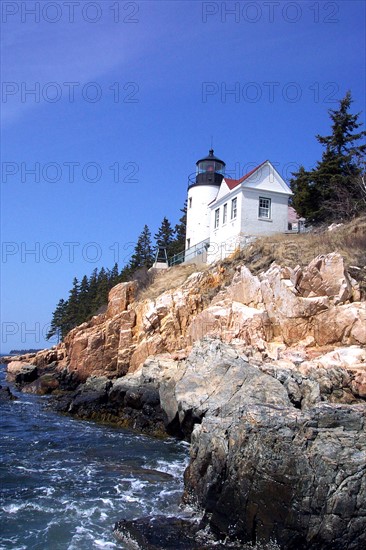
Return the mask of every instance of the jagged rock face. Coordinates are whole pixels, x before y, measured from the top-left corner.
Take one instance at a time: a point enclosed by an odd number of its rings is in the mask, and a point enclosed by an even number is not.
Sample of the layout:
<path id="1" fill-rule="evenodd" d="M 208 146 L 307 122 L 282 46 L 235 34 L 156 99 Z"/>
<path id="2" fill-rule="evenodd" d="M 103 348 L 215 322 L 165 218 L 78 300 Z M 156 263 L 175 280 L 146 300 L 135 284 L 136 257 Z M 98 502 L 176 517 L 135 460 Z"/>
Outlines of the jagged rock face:
<path id="1" fill-rule="evenodd" d="M 204 344 L 195 346 L 185 362 L 176 364 L 176 373 L 173 366 L 172 371 L 173 376 L 165 377 L 160 381 L 160 393 L 161 403 L 170 423 L 178 420 L 182 431 L 186 436 L 190 434 L 194 424 L 201 421 L 203 417 L 219 414 L 228 407 L 229 403 L 232 410 L 239 409 L 242 401 L 253 403 L 267 401 L 274 405 L 291 405 L 287 393 L 283 386 L 272 377 L 264 373 L 244 360 L 234 348 L 227 346 L 216 340 L 205 340 Z"/>
<path id="2" fill-rule="evenodd" d="M 191 461 L 185 475 L 185 500 L 204 508 L 206 521 L 218 535 L 224 533 L 248 542 L 277 540 L 285 549 L 328 548 L 361 548 L 366 542 L 366 438 L 365 425 L 366 405 L 352 391 L 352 369 L 366 367 L 365 350 L 359 347 L 341 348 L 309 362 L 298 356 L 298 365 L 284 359 L 255 365 L 239 348 L 207 338 L 195 345 L 187 359 L 182 361 L 157 357 L 146 362 L 141 372 L 140 382 L 153 380 L 159 388 L 161 406 L 166 415 L 167 428 L 191 438 Z"/>
<path id="3" fill-rule="evenodd" d="M 35 369 L 33 367 L 38 367 L 40 371 L 49 368 L 49 366 L 55 367 L 59 370 L 62 370 L 66 365 L 66 352 L 64 344 L 60 344 L 49 350 L 42 350 L 42 352 L 26 354 L 18 356 L 13 360 L 11 356 L 2 359 L 7 362 L 7 378 L 12 381 L 14 381 L 18 375 L 24 374 Z M 17 381 L 20 383 L 21 375 Z"/>
<path id="4" fill-rule="evenodd" d="M 71 331 L 65 339 L 64 351 L 68 368 L 84 380 L 92 374 L 100 376 L 105 374 L 111 378 L 123 375 L 130 371 L 138 370 L 149 356 L 184 349 L 188 351 L 194 342 L 207 335 L 229 342 L 239 339 L 262 352 L 266 351 L 271 340 L 280 340 L 287 346 L 303 344 L 316 346 L 366 344 L 366 303 L 357 301 L 360 297 L 357 285 L 345 270 L 342 257 L 335 253 L 315 258 L 307 268 L 282 268 L 274 264 L 269 270 L 258 277 L 251 274 L 245 266 L 240 266 L 230 285 L 223 287 L 225 268 L 217 267 L 215 272 L 192 273 L 181 287 L 164 292 L 155 299 L 135 301 L 135 283 L 122 283 L 111 289 L 107 311 Z M 213 299 L 208 299 L 212 290 Z"/>
<path id="5" fill-rule="evenodd" d="M 23 360 L 13 360 L 15 361 L 10 361 L 7 366 L 7 379 L 13 381 L 14 381 L 16 377 L 22 374 L 27 372 L 34 371 L 36 372 L 36 368 L 34 364 L 29 363 Z"/>
<path id="6" fill-rule="evenodd" d="M 194 430 L 192 438 L 191 462 L 185 476 L 186 486 L 186 500 L 196 502 L 205 509 L 211 526 L 215 532 L 227 533 L 246 541 L 258 542 L 274 539 L 286 549 L 327 548 L 359 549 L 366 546 L 366 484 L 365 467 L 366 459 L 365 406 L 332 406 L 321 404 L 305 414 L 295 409 L 263 403 L 243 405 L 235 414 L 205 418 Z"/>
<path id="7" fill-rule="evenodd" d="M 248 543 L 275 540 L 287 550 L 342 548 L 357 549 L 366 545 L 366 407 L 365 402 L 353 388 L 353 368 L 366 368 L 366 350 L 357 346 L 339 349 L 308 361 L 299 353 L 287 353 L 287 358 L 260 362 L 249 356 L 251 347 L 243 348 L 239 341 L 234 345 L 206 337 L 195 344 L 187 359 L 176 358 L 167 353 L 148 358 L 141 368 L 113 382 L 106 377 L 91 377 L 76 393 L 66 410 L 81 417 L 110 419 L 114 416 L 127 425 L 152 434 L 162 434 L 164 421 L 166 432 L 191 440 L 191 462 L 185 474 L 185 501 L 205 509 L 204 521 L 219 537 L 228 535 Z"/>
<path id="8" fill-rule="evenodd" d="M 185 500 L 201 505 L 206 512 L 205 520 L 218 534 L 237 537 L 246 542 L 275 539 L 287 550 L 307 548 L 355 550 L 366 546 L 366 437 L 365 433 L 366 363 L 366 303 L 359 301 L 358 287 L 345 271 L 342 258 L 335 254 L 318 257 L 305 269 L 274 266 L 256 278 L 242 265 L 228 286 L 224 284 L 223 268 L 193 274 L 178 288 L 164 292 L 158 298 L 135 301 L 135 284 L 123 283 L 112 289 L 107 311 L 71 331 L 63 344 L 7 367 L 14 377 L 28 372 L 23 362 L 35 365 L 42 376 L 50 363 L 56 365 L 60 387 L 69 375 L 72 382 L 88 380 L 69 397 L 61 396 L 60 409 L 83 418 L 113 420 L 147 433 L 161 435 L 163 431 L 192 440 L 190 465 L 185 476 Z M 47 392 L 50 382 L 42 377 L 29 384 L 30 391 L 40 386 Z"/>
<path id="9" fill-rule="evenodd" d="M 366 544 L 366 439 L 365 424 L 366 406 L 354 374 L 366 371 L 366 350 L 358 346 L 342 348 L 310 358 L 304 350 L 287 349 L 283 345 L 270 350 L 273 356 L 258 361 L 254 347 L 236 339 L 230 344 L 206 336 L 194 345 L 189 355 L 165 353 L 148 358 L 141 367 L 113 381 L 107 376 L 92 376 L 70 396 L 60 395 L 60 410 L 84 418 L 116 422 L 153 435 L 162 435 L 164 431 L 191 440 L 191 462 L 185 474 L 185 501 L 202 507 L 205 512 L 204 522 L 220 537 L 231 536 L 247 543 L 275 540 L 288 550 L 341 548 L 358 549 Z"/>
<path id="10" fill-rule="evenodd" d="M 93 317 L 91 321 L 73 329 L 65 338 L 65 347 L 70 371 L 76 371 L 81 381 L 93 374 L 98 376 L 106 374 L 112 377 L 120 376 L 127 372 L 132 349 L 126 355 L 121 352 L 132 345 L 132 331 L 135 326 L 136 314 L 130 307 L 134 299 L 135 283 L 122 283 L 117 285 L 110 291 L 108 307 L 106 313 Z"/>
<path id="11" fill-rule="evenodd" d="M 125 548 L 133 550 L 139 549 L 150 550 L 164 549 L 169 550 L 225 550 L 228 548 L 226 544 L 221 544 L 216 541 L 208 542 L 203 535 L 207 534 L 202 530 L 200 523 L 184 518 L 160 516 L 144 517 L 137 520 L 124 520 L 117 522 L 114 528 L 114 533 L 117 539 L 123 543 Z"/>
<path id="12" fill-rule="evenodd" d="M 160 383 L 161 404 L 171 422 L 177 416 L 183 432 L 193 429 L 191 441 L 191 461 L 185 475 L 185 501 L 199 505 L 204 509 L 211 528 L 217 533 L 225 533 L 247 542 L 275 540 L 286 549 L 317 548 L 361 548 L 366 542 L 366 435 L 365 428 L 366 404 L 345 405 L 324 403 L 329 388 L 320 385 L 316 378 L 308 377 L 308 400 L 296 404 L 289 380 L 290 373 L 279 375 L 275 363 L 272 368 L 250 366 L 235 349 L 218 341 L 207 340 L 194 347 L 188 359 L 184 362 L 182 375 L 173 386 L 170 379 Z"/>

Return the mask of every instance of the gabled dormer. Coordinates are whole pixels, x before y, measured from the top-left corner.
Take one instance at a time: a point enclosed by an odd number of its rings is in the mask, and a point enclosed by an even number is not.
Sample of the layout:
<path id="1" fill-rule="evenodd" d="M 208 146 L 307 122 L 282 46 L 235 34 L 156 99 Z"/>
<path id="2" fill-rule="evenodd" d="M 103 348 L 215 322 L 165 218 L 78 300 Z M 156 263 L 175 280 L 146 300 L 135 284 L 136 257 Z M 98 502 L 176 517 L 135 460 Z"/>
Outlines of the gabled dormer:
<path id="1" fill-rule="evenodd" d="M 241 189 L 251 189 L 261 191 L 266 191 L 274 193 L 279 193 L 284 195 L 291 196 L 292 194 L 291 190 L 278 172 L 268 159 L 243 176 L 239 179 L 233 179 L 224 177 L 215 200 L 210 205 L 211 208 L 218 203 L 220 203 L 229 195 L 233 194 Z"/>

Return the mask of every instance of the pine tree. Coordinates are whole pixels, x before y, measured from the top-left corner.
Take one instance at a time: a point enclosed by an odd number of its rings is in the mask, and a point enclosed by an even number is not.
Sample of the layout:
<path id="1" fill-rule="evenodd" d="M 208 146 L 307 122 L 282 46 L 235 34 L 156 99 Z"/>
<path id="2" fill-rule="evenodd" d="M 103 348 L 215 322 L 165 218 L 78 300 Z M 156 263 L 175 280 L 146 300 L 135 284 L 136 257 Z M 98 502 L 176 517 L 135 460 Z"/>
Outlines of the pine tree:
<path id="1" fill-rule="evenodd" d="M 73 328 L 79 324 L 80 315 L 79 304 L 79 283 L 76 277 L 73 280 L 73 284 L 72 288 L 69 293 L 69 298 L 66 305 L 65 310 L 64 327 L 66 332 L 68 332 Z"/>
<path id="2" fill-rule="evenodd" d="M 119 264 L 115 263 L 112 269 L 113 270 L 110 270 L 108 274 L 109 278 L 109 284 L 110 288 L 111 288 L 117 284 L 118 284 L 119 280 L 119 272 L 118 265 Z"/>
<path id="3" fill-rule="evenodd" d="M 88 288 L 89 286 L 88 296 L 89 308 L 91 312 L 94 312 L 94 306 L 96 299 L 97 295 L 98 283 L 98 270 L 96 267 L 91 274 L 88 280 Z"/>
<path id="4" fill-rule="evenodd" d="M 315 176 L 316 185 L 321 194 L 319 213 L 320 219 L 330 220 L 336 218 L 348 219 L 357 214 L 361 206 L 360 201 L 361 197 L 356 181 L 360 173 L 360 162 L 366 150 L 366 145 L 357 145 L 360 139 L 366 135 L 366 131 L 357 131 L 363 125 L 357 121 L 361 113 L 353 115 L 348 112 L 352 102 L 351 93 L 347 92 L 345 98 L 340 101 L 339 109 L 329 111 L 332 122 L 332 134 L 328 136 L 316 135 L 317 139 L 325 148 L 321 161 L 317 164 Z"/>
<path id="5" fill-rule="evenodd" d="M 96 267 L 88 278 L 85 274 L 80 283 L 75 277 L 67 300 L 60 300 L 53 314 L 50 329 L 46 338 L 56 335 L 62 340 L 71 329 L 88 320 L 99 311 L 101 307 L 107 305 L 109 289 L 121 282 L 136 280 L 140 286 L 145 286 L 151 282 L 151 274 L 148 270 L 154 263 L 154 253 L 151 240 L 151 232 L 146 224 L 137 241 L 133 255 L 129 263 L 120 271 L 116 262 L 111 270 L 102 267 L 99 272 Z M 184 249 L 186 221 L 186 203 L 181 211 L 183 215 L 173 230 L 169 221 L 165 216 L 156 236 L 157 245 L 166 248 L 170 256 Z"/>
<path id="6" fill-rule="evenodd" d="M 174 239 L 170 245 L 169 250 L 169 257 L 184 251 L 185 247 L 186 232 L 187 210 L 187 200 L 186 200 L 182 209 L 179 210 L 184 214 L 180 217 L 178 225 L 177 223 L 174 230 Z"/>
<path id="7" fill-rule="evenodd" d="M 126 282 L 131 281 L 133 273 L 133 269 L 131 268 L 130 263 L 125 266 L 124 267 L 121 271 L 118 278 L 118 282 Z"/>
<path id="8" fill-rule="evenodd" d="M 89 316 L 91 308 L 89 293 L 89 283 L 88 278 L 85 274 L 81 281 L 79 291 L 79 297 L 78 318 L 83 322 Z"/>
<path id="9" fill-rule="evenodd" d="M 64 299 L 60 299 L 53 314 L 49 330 L 46 336 L 47 341 L 48 340 L 55 336 L 57 337 L 57 343 L 64 337 L 66 333 L 65 324 L 65 316 L 66 312 L 67 304 Z"/>
<path id="10" fill-rule="evenodd" d="M 165 249 L 169 258 L 172 254 L 172 244 L 174 240 L 174 231 L 168 219 L 165 216 L 158 231 L 155 235 L 156 249 L 160 248 Z"/>
<path id="11" fill-rule="evenodd" d="M 326 148 L 326 152 L 331 152 L 334 156 L 338 158 L 342 169 L 346 172 L 353 169 L 358 164 L 357 160 L 362 158 L 366 150 L 366 145 L 356 145 L 356 143 L 366 135 L 366 131 L 355 132 L 363 125 L 357 121 L 361 113 L 353 115 L 348 112 L 352 102 L 351 92 L 347 91 L 346 96 L 340 101 L 339 110 L 334 110 L 330 109 L 328 112 L 332 121 L 332 134 L 328 136 L 323 136 L 317 135 L 316 139 Z"/>
<path id="12" fill-rule="evenodd" d="M 294 193 L 293 203 L 298 212 L 309 220 L 316 223 L 330 221 L 334 219 L 348 219 L 358 214 L 365 206 L 359 181 L 362 176 L 362 161 L 366 149 L 366 145 L 359 145 L 358 142 L 366 135 L 366 131 L 358 131 L 362 124 L 358 122 L 360 113 L 352 114 L 349 111 L 352 101 L 351 93 L 347 92 L 346 96 L 339 102 L 339 109 L 328 111 L 332 122 L 332 133 L 327 136 L 315 136 L 319 143 L 325 148 L 321 160 L 317 164 L 315 169 L 309 172 L 299 170 L 291 181 L 291 187 Z"/>
<path id="13" fill-rule="evenodd" d="M 129 264 L 129 268 L 133 271 L 142 267 L 150 268 L 152 266 L 154 259 L 152 246 L 151 241 L 151 233 L 147 225 L 145 225 L 142 232 L 139 237 Z"/>
<path id="14" fill-rule="evenodd" d="M 317 206 L 319 203 L 319 195 L 312 176 L 312 172 L 306 171 L 304 167 L 300 166 L 298 172 L 294 172 L 293 177 L 290 181 L 290 186 L 293 193 L 294 194 L 292 198 L 291 203 L 299 216 L 309 219 L 313 219 L 317 213 Z"/>
<path id="15" fill-rule="evenodd" d="M 96 295 L 93 306 L 93 313 L 96 313 L 101 306 L 106 304 L 108 300 L 109 285 L 109 281 L 107 272 L 103 266 L 99 272 L 97 280 L 97 290 Z"/>

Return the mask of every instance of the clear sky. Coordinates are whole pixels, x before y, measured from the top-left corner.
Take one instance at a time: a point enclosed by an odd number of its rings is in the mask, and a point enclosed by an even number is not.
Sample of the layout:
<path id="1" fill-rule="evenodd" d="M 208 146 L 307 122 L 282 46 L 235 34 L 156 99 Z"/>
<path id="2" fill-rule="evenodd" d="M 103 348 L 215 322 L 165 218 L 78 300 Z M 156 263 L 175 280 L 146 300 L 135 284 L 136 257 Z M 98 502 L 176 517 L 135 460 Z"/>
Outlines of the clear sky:
<path id="1" fill-rule="evenodd" d="M 365 1 L 299 1 L 218 2 L 149 0 L 145 1 L 1 1 L 2 43 L 1 228 L 2 236 L 1 281 L 1 350 L 4 354 L 13 348 L 49 347 L 43 336 L 59 298 L 66 298 L 74 277 L 88 276 L 95 267 L 112 267 L 115 260 L 121 268 L 127 262 L 145 222 L 154 234 L 165 215 L 175 225 L 186 196 L 187 176 L 195 170 L 195 161 L 209 151 L 212 136 L 215 154 L 225 161 L 231 177 L 238 177 L 268 158 L 288 181 L 289 173 L 301 164 L 310 169 L 322 154 L 314 135 L 330 133 L 328 110 L 350 89 L 354 99 L 353 112 L 364 110 L 365 46 Z"/>

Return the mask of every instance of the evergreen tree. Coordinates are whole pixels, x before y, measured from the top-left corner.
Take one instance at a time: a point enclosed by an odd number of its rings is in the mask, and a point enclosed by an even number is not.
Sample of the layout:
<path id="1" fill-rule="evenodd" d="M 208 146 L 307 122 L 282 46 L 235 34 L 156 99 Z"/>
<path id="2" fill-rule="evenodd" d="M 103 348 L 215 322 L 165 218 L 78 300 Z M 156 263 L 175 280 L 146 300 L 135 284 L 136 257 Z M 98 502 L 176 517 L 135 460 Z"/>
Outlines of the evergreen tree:
<path id="1" fill-rule="evenodd" d="M 172 254 L 172 244 L 174 240 L 174 230 L 171 225 L 168 219 L 165 216 L 158 231 L 155 235 L 156 249 L 161 248 L 165 248 L 167 252 L 169 258 Z"/>
<path id="2" fill-rule="evenodd" d="M 106 304 L 108 300 L 109 285 L 109 281 L 108 274 L 104 267 L 102 267 L 99 272 L 97 280 L 97 291 L 93 307 L 93 312 L 96 313 L 101 306 Z"/>
<path id="3" fill-rule="evenodd" d="M 96 301 L 98 285 L 98 270 L 96 267 L 92 272 L 88 280 L 88 297 L 89 307 L 92 312 L 95 310 L 94 305 Z"/>
<path id="4" fill-rule="evenodd" d="M 118 283 L 136 279 L 139 285 L 145 285 L 151 283 L 151 275 L 148 270 L 154 263 L 154 253 L 151 241 L 151 232 L 146 224 L 137 241 L 133 255 L 129 263 L 120 271 L 116 262 L 111 270 L 102 267 L 99 272 L 96 267 L 88 278 L 85 274 L 79 282 L 75 277 L 67 300 L 61 299 L 53 313 L 49 332 L 47 338 L 57 335 L 62 340 L 71 329 L 90 319 L 93 315 L 97 314 L 100 307 L 107 304 L 109 290 Z M 165 217 L 155 237 L 158 245 L 166 248 L 169 256 L 184 250 L 186 221 L 186 203 L 181 211 L 183 215 L 173 231 L 169 220 Z"/>
<path id="5" fill-rule="evenodd" d="M 316 215 L 318 206 L 320 199 L 318 191 L 315 185 L 313 177 L 311 172 L 306 171 L 304 167 L 300 166 L 298 172 L 294 172 L 293 177 L 290 181 L 290 186 L 293 193 L 294 194 L 291 201 L 292 205 L 295 209 L 299 216 L 309 219 L 313 219 Z"/>
<path id="6" fill-rule="evenodd" d="M 72 288 L 69 293 L 69 297 L 65 311 L 64 325 L 66 333 L 73 328 L 79 323 L 80 316 L 79 307 L 79 283 L 76 277 L 73 280 L 73 284 Z"/>
<path id="7" fill-rule="evenodd" d="M 125 266 L 124 267 L 121 271 L 118 278 L 118 282 L 126 282 L 131 281 L 133 273 L 133 269 L 130 264 L 128 264 Z"/>
<path id="8" fill-rule="evenodd" d="M 109 273 L 109 284 L 110 288 L 111 288 L 117 284 L 118 284 L 119 280 L 119 272 L 118 265 L 119 264 L 115 263 L 111 271 L 110 269 Z"/>
<path id="9" fill-rule="evenodd" d="M 64 299 L 60 299 L 53 314 L 49 330 L 46 336 L 49 341 L 53 336 L 57 336 L 57 343 L 64 337 L 66 333 L 65 322 L 65 316 L 66 312 L 67 304 Z"/>
<path id="10" fill-rule="evenodd" d="M 351 93 L 347 92 L 346 96 L 341 100 L 337 110 L 328 110 L 332 123 L 332 133 L 327 136 L 315 136 L 319 143 L 325 148 L 321 160 L 317 164 L 315 169 L 309 172 L 301 169 L 296 173 L 291 181 L 291 188 L 294 194 L 293 203 L 299 214 L 311 221 L 316 223 L 336 219 L 349 219 L 365 208 L 362 192 L 358 182 L 362 174 L 362 159 L 366 149 L 366 145 L 359 145 L 358 142 L 366 135 L 366 131 L 357 131 L 362 124 L 358 122 L 360 113 L 352 115 L 349 111 L 352 102 Z"/>
<path id="11" fill-rule="evenodd" d="M 83 320 L 87 318 L 90 314 L 91 306 L 89 299 L 89 283 L 88 278 L 85 274 L 81 281 L 79 291 L 79 305 L 78 318 Z"/>
<path id="12" fill-rule="evenodd" d="M 353 115 L 348 112 L 352 102 L 351 92 L 347 91 L 346 96 L 340 101 L 339 110 L 334 110 L 330 109 L 328 112 L 332 121 L 332 134 L 328 136 L 323 136 L 317 135 L 316 138 L 326 149 L 326 151 L 331 153 L 338 158 L 342 169 L 347 172 L 354 169 L 357 164 L 357 160 L 362 158 L 366 150 L 366 145 L 357 145 L 356 143 L 366 135 L 366 130 L 353 133 L 363 125 L 357 121 L 361 113 Z"/>
<path id="13" fill-rule="evenodd" d="M 179 222 L 175 227 L 175 237 L 171 247 L 171 251 L 175 254 L 184 251 L 185 247 L 186 234 L 187 214 L 187 200 L 186 200 L 183 207 L 180 211 L 182 212 L 182 216 L 180 217 Z"/>
<path id="14" fill-rule="evenodd" d="M 130 271 L 136 270 L 142 267 L 150 268 L 152 266 L 154 259 L 153 251 L 151 241 L 151 233 L 147 225 L 145 225 L 142 232 L 139 237 L 129 264 Z"/>

